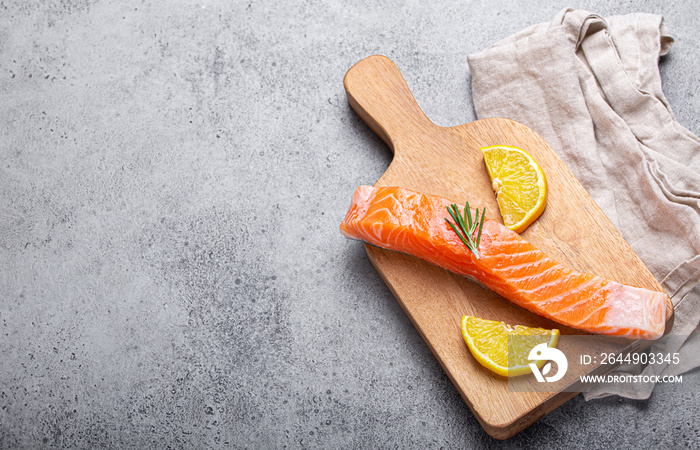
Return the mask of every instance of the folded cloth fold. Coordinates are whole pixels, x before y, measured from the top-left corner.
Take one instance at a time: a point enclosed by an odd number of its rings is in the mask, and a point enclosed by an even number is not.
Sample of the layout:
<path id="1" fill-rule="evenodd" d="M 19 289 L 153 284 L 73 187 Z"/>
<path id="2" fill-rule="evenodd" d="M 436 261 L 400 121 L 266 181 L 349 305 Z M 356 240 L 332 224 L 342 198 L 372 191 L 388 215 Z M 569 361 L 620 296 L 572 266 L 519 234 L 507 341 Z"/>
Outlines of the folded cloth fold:
<path id="1" fill-rule="evenodd" d="M 628 365 L 618 368 L 616 375 L 677 375 L 700 366 L 700 340 L 697 335 L 700 318 L 700 140 L 677 122 L 662 89 L 658 67 L 659 59 L 669 51 L 673 41 L 661 16 L 641 13 L 604 18 L 586 11 L 564 9 L 549 23 L 534 25 L 468 58 L 472 81 L 472 94 L 477 118 L 507 117 L 528 125 L 548 141 L 662 285 L 674 303 L 675 317 L 672 333 L 653 345 L 651 352 L 679 353 L 679 364 Z M 592 385 L 583 395 L 588 399 L 616 394 L 627 398 L 644 399 L 651 395 L 654 383 L 619 383 Z"/>

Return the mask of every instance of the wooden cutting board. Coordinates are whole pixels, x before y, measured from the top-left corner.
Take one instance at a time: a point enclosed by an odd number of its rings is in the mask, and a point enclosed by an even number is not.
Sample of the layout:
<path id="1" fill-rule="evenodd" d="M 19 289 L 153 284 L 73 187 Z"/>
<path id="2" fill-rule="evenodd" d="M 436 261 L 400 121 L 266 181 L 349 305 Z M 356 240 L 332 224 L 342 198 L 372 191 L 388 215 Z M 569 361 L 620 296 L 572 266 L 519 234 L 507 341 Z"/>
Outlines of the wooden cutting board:
<path id="1" fill-rule="evenodd" d="M 505 118 L 485 119 L 454 127 L 440 127 L 433 124 L 420 109 L 396 66 L 385 56 L 371 56 L 359 62 L 346 73 L 344 83 L 350 105 L 394 152 L 394 159 L 375 186 L 399 186 L 423 193 L 442 196 L 462 205 L 467 199 L 473 207 L 486 207 L 487 218 L 502 221 L 479 147 L 502 144 L 523 148 L 535 158 L 544 170 L 549 184 L 548 204 L 543 214 L 521 236 L 555 259 L 577 270 L 603 276 L 619 282 L 659 291 L 663 289 L 616 229 L 545 140 L 525 125 Z M 460 321 L 464 314 L 521 325 L 560 329 L 563 335 L 584 333 L 559 325 L 516 306 L 494 293 L 464 278 L 409 255 L 393 252 L 365 244 L 370 260 L 485 430 L 493 437 L 503 439 L 514 435 L 574 396 L 577 392 L 508 392 L 506 380 L 485 369 L 471 356 L 461 336 Z M 612 366 L 572 366 L 568 369 L 585 374 L 612 371 Z M 623 353 L 648 346 L 650 341 L 625 341 L 623 348 L 616 349 Z M 667 333 L 671 326 L 673 309 L 669 300 L 667 311 Z"/>

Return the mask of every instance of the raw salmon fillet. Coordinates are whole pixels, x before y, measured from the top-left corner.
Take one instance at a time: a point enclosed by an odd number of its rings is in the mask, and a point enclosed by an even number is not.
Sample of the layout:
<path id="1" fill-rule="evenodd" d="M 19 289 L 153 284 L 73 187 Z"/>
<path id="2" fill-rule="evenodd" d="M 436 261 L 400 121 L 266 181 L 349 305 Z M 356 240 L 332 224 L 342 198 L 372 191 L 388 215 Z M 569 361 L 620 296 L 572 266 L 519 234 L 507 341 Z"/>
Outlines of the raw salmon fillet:
<path id="1" fill-rule="evenodd" d="M 594 333 L 656 340 L 665 330 L 666 294 L 645 289 L 621 284 L 600 276 L 578 272 L 557 262 L 499 222 L 487 219 L 484 223 L 479 247 L 480 259 L 476 258 L 444 220 L 450 217 L 446 208 L 454 202 L 439 197 L 417 193 L 403 188 L 360 186 L 353 195 L 352 204 L 340 228 L 343 235 L 352 239 L 358 239 L 380 247 L 410 254 L 477 281 L 512 302 L 532 312 L 565 325 Z"/>

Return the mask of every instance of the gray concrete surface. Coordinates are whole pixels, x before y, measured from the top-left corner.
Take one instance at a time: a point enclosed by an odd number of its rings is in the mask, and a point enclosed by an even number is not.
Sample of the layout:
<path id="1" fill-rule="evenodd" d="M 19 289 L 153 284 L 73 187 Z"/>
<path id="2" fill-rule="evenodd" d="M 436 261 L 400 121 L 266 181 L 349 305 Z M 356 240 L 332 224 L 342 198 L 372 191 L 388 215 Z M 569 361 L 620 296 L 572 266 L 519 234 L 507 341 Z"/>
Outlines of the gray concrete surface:
<path id="1" fill-rule="evenodd" d="M 696 33 L 699 8 L 694 0 L 628 2 L 614 6 L 605 1 L 436 1 L 172 2 L 168 1 L 0 1 L 0 448 L 519 448 L 543 445 L 554 448 L 698 447 L 699 373 L 686 374 L 683 384 L 659 386 L 648 402 L 613 398 L 588 403 L 578 396 L 511 440 L 499 443 L 484 433 L 370 264 L 360 244 L 344 240 L 337 230 L 355 186 L 375 182 L 392 159 L 389 151 L 348 106 L 342 84 L 344 74 L 356 61 L 378 52 L 395 60 L 427 115 L 442 126 L 474 121 L 466 55 L 570 6 L 609 15 L 640 11 L 663 14 L 677 42 L 661 65 L 664 89 L 681 125 L 700 133 L 700 39 Z"/>

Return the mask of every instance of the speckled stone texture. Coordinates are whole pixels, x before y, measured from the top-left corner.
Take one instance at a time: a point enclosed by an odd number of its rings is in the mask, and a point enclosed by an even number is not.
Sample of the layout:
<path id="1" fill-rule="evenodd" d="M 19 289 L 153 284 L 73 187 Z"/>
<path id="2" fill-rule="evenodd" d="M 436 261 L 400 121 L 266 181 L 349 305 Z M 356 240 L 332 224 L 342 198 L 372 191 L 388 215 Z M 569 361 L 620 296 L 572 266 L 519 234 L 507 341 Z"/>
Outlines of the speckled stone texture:
<path id="1" fill-rule="evenodd" d="M 533 23 L 547 21 L 569 3 L 560 1 L 324 1 L 320 2 L 174 1 L 0 1 L 0 448 L 518 448 L 543 445 L 554 448 L 698 447 L 700 443 L 700 375 L 685 374 L 682 385 L 660 385 L 648 402 L 612 398 L 586 403 L 580 395 L 507 442 L 495 441 L 485 434 L 368 261 L 361 244 L 345 240 L 337 230 L 356 185 L 374 183 L 392 160 L 390 151 L 349 108 L 342 83 L 345 72 L 358 60 L 378 52 L 395 60 L 427 115 L 440 126 L 474 121 L 466 56 Z M 681 125 L 700 133 L 700 40 L 696 31 L 699 9 L 696 0 L 628 2 L 614 6 L 605 1 L 580 1 L 574 6 L 606 16 L 637 11 L 663 14 L 677 42 L 660 66 L 665 91 Z"/>

